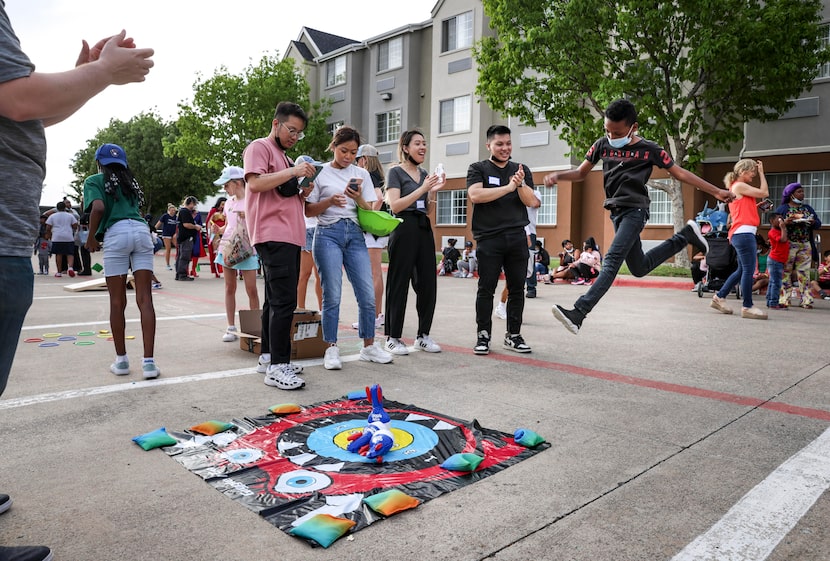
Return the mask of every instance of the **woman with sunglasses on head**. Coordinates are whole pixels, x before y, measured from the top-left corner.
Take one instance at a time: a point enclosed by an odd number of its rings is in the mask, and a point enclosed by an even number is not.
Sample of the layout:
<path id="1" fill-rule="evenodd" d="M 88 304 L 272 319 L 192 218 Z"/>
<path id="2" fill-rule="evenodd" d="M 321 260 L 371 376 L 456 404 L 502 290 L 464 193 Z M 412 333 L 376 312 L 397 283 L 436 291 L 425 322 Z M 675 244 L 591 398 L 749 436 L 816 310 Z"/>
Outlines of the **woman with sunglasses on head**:
<path id="1" fill-rule="evenodd" d="M 323 293 L 322 319 L 323 339 L 330 344 L 324 356 L 324 368 L 338 371 L 342 366 L 337 340 L 342 286 L 342 272 L 344 268 L 355 293 L 359 309 L 358 334 L 365 343 L 359 354 L 361 360 L 379 363 L 390 363 L 393 356 L 374 343 L 375 329 L 375 302 L 371 266 L 363 232 L 358 222 L 357 207 L 370 210 L 376 198 L 373 182 L 368 171 L 354 164 L 360 143 L 360 134 L 353 128 L 344 126 L 337 129 L 329 146 L 334 159 L 325 165 L 315 180 L 313 190 L 306 200 L 306 216 L 317 216 L 318 222 L 314 238 L 312 254 L 320 276 Z"/>

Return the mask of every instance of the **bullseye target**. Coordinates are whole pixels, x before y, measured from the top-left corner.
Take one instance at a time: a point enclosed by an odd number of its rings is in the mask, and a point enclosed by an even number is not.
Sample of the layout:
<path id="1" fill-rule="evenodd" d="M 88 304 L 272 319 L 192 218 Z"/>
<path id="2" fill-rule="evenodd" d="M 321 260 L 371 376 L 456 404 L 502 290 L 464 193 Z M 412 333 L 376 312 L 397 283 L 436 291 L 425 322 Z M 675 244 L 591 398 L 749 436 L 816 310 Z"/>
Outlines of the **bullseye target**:
<path id="1" fill-rule="evenodd" d="M 511 434 L 483 428 L 475 421 L 466 421 L 388 400 L 384 402 L 396 444 L 379 463 L 347 450 L 350 436 L 363 430 L 372 409 L 368 402 L 340 399 L 308 406 L 298 413 L 281 416 L 271 414 L 234 420 L 233 439 L 219 443 L 186 433 L 171 432 L 180 445 L 164 448 L 168 454 L 225 495 L 264 517 L 270 523 L 286 531 L 318 512 L 348 518 L 357 522 L 354 532 L 379 519 L 362 507 L 364 497 L 389 489 L 398 489 L 424 502 L 499 472 L 549 447 L 546 443 L 531 450 L 517 444 Z M 484 458 L 474 474 L 447 470 L 440 466 L 446 459 L 457 453 L 474 453 Z"/>

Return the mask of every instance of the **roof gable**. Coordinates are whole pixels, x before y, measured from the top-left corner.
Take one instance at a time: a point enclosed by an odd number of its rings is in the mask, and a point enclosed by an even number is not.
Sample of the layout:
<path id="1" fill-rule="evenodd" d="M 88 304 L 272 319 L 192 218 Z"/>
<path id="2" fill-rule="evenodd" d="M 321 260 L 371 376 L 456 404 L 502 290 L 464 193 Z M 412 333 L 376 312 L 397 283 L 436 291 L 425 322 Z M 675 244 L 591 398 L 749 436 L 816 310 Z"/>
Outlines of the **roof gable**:
<path id="1" fill-rule="evenodd" d="M 303 30 L 314 45 L 320 56 L 322 56 L 351 44 L 359 43 L 359 41 L 327 33 L 308 27 L 304 27 Z"/>

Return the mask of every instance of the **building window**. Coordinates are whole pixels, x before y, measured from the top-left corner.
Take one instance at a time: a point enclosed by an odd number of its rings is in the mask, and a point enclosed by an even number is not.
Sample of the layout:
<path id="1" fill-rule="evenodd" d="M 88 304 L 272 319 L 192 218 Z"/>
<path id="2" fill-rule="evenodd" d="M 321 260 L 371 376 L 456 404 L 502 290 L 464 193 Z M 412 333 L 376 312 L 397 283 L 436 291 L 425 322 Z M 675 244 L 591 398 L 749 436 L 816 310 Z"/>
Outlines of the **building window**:
<path id="1" fill-rule="evenodd" d="M 820 26 L 820 33 L 821 49 L 830 49 L 830 24 Z M 819 70 L 817 78 L 826 78 L 830 77 L 830 61 L 819 66 Z"/>
<path id="2" fill-rule="evenodd" d="M 651 201 L 649 211 L 649 224 L 654 225 L 673 225 L 673 216 L 671 200 L 670 196 L 666 191 L 652 187 L 652 185 L 659 184 L 671 184 L 673 179 L 656 179 L 649 181 L 648 189 L 648 195 Z"/>
<path id="3" fill-rule="evenodd" d="M 397 141 L 401 133 L 401 109 L 383 113 L 377 115 L 377 142 L 379 144 Z"/>
<path id="4" fill-rule="evenodd" d="M 557 225 L 557 211 L 558 187 L 555 185 L 551 187 L 537 186 L 533 188 L 537 190 L 542 194 L 542 199 L 537 218 L 537 225 Z"/>
<path id="5" fill-rule="evenodd" d="M 403 64 L 403 44 L 402 37 L 396 37 L 380 44 L 378 48 L 378 72 L 384 71 L 401 67 Z"/>
<path id="6" fill-rule="evenodd" d="M 447 133 L 469 131 L 471 128 L 471 96 L 467 95 L 447 100 L 440 101 L 439 115 L 440 122 L 439 129 L 439 133 Z"/>
<path id="7" fill-rule="evenodd" d="M 329 136 L 333 136 L 336 131 L 345 124 L 345 122 L 341 120 L 342 121 L 338 121 L 327 124 L 327 132 Z"/>
<path id="8" fill-rule="evenodd" d="M 473 44 L 473 12 L 470 11 L 448 19 L 442 22 L 442 45 L 441 52 L 446 52 L 469 47 Z"/>
<path id="9" fill-rule="evenodd" d="M 830 223 L 830 171 L 811 172 L 782 174 L 766 174 L 770 193 L 770 198 L 775 204 L 776 209 L 783 197 L 783 189 L 790 183 L 799 182 L 805 190 L 805 202 L 814 208 L 822 224 Z M 765 224 L 769 219 L 769 213 L 765 213 Z"/>
<path id="10" fill-rule="evenodd" d="M 337 85 L 344 84 L 346 81 L 346 58 L 345 55 L 326 62 L 326 87 L 331 87 Z"/>
<path id="11" fill-rule="evenodd" d="M 437 224 L 442 225 L 466 225 L 467 219 L 467 189 L 460 189 L 458 190 L 446 190 L 438 191 L 436 195 L 437 204 L 436 217 Z"/>

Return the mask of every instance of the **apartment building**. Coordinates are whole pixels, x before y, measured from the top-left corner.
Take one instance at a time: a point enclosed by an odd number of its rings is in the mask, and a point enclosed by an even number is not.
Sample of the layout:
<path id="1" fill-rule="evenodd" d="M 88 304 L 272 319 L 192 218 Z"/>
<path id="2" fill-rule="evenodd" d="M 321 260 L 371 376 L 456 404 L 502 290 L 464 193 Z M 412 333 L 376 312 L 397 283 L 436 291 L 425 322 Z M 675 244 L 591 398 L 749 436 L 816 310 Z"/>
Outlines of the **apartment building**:
<path id="1" fill-rule="evenodd" d="M 581 161 L 581 154 L 566 156 L 571 150 L 541 116 L 533 128 L 495 112 L 475 95 L 477 72 L 471 49 L 475 42 L 492 33 L 480 0 L 437 0 L 428 20 L 387 31 L 366 40 L 348 39 L 304 26 L 285 52 L 305 71 L 313 99 L 328 98 L 331 102 L 330 130 L 346 123 L 356 127 L 368 142 L 378 147 L 383 164 L 397 162 L 396 147 L 401 131 L 418 127 L 429 140 L 428 170 L 442 163 L 448 177 L 448 188 L 439 192 L 432 217 L 438 249 L 448 237 L 465 239 L 471 237 L 470 204 L 467 200 L 465 178 L 469 163 L 487 158 L 484 133 L 491 124 L 504 124 L 512 128 L 513 159 L 529 166 L 544 200 L 539 215 L 538 235 L 554 250 L 564 238 L 580 240 L 592 235 L 606 248 L 614 233 L 603 207 L 602 171 L 596 169 L 582 184 L 544 188 L 541 178 L 550 171 L 568 169 Z M 739 157 L 763 158 L 775 199 L 787 183 L 799 180 L 806 188 L 808 201 L 817 209 L 823 222 L 830 223 L 830 112 L 820 110 L 830 102 L 830 65 L 825 65 L 810 92 L 805 92 L 786 115 L 771 123 L 747 122 L 744 142 L 727 150 L 713 150 L 698 172 L 716 185 Z M 660 242 L 673 234 L 672 206 L 665 192 L 652 188 L 651 219 L 642 236 L 646 244 Z M 683 186 L 686 220 L 703 207 L 704 197 L 689 186 Z M 830 2 L 824 6 L 824 42 L 830 42 Z M 669 176 L 657 169 L 652 180 L 658 182 Z"/>

